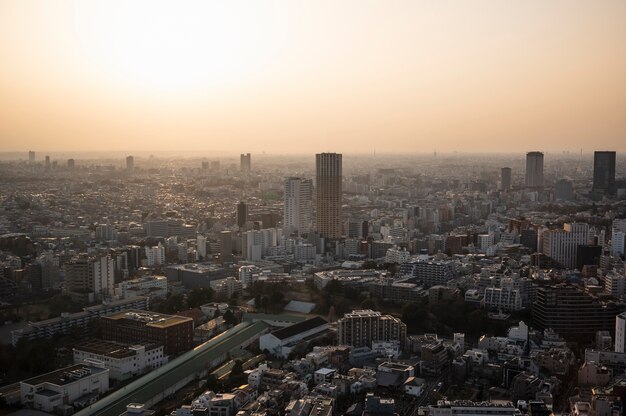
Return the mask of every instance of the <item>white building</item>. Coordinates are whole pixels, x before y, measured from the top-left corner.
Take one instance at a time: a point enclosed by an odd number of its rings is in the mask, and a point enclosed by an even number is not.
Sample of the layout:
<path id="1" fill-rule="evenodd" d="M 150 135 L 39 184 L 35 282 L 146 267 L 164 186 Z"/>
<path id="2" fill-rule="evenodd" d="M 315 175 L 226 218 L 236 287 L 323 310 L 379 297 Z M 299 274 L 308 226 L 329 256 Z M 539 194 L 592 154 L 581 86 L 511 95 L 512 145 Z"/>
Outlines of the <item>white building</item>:
<path id="1" fill-rule="evenodd" d="M 490 415 L 491 416 L 514 416 L 516 413 L 516 407 L 510 402 L 505 403 L 483 402 L 473 402 L 465 400 L 455 401 L 447 401 L 439 400 L 436 406 L 430 405 L 429 408 L 429 416 L 451 416 L 455 415 L 474 416 Z"/>
<path id="2" fill-rule="evenodd" d="M 494 235 L 493 233 L 490 233 L 486 234 L 482 234 L 478 235 L 478 246 L 480 251 L 484 253 L 486 253 L 494 244 Z"/>
<path id="3" fill-rule="evenodd" d="M 146 263 L 147 267 L 153 267 L 163 265 L 165 264 L 165 246 L 164 248 L 160 242 L 157 246 L 153 247 L 145 247 Z"/>
<path id="4" fill-rule="evenodd" d="M 260 336 L 260 349 L 263 351 L 267 350 L 271 355 L 284 358 L 287 358 L 290 352 L 299 344 L 313 339 L 317 336 L 321 336 L 329 328 L 329 324 L 322 317 L 315 317 L 274 331 L 268 334 Z"/>
<path id="5" fill-rule="evenodd" d="M 68 414 L 73 413 L 73 406 L 81 407 L 96 402 L 99 396 L 107 392 L 109 388 L 109 370 L 101 366 L 95 366 L 91 363 L 79 364 L 56 370 L 52 372 L 34 377 L 20 382 L 20 393 L 22 406 L 50 413 Z"/>
<path id="6" fill-rule="evenodd" d="M 285 178 L 284 190 L 283 226 L 287 235 L 296 232 L 299 234 L 309 232 L 312 226 L 312 194 L 313 184 L 311 179 L 306 179 L 295 177 Z"/>
<path id="7" fill-rule="evenodd" d="M 106 341 L 96 340 L 98 341 L 90 341 L 79 345 L 73 349 L 73 355 L 74 363 L 77 364 L 87 360 L 93 363 L 99 363 L 109 370 L 109 377 L 113 380 L 125 380 L 160 367 L 168 361 L 168 357 L 164 355 L 163 346 L 154 344 L 140 345 L 127 345 Z"/>
<path id="8" fill-rule="evenodd" d="M 385 260 L 386 263 L 396 263 L 400 264 L 408 262 L 410 259 L 410 253 L 406 249 L 402 249 L 396 247 L 390 248 L 386 251 Z"/>
<path id="9" fill-rule="evenodd" d="M 196 240 L 196 250 L 198 258 L 198 260 L 205 260 L 207 255 L 207 240 L 205 236 L 201 235 L 197 235 Z"/>
<path id="10" fill-rule="evenodd" d="M 245 266 L 241 266 L 238 271 L 239 275 L 239 280 L 241 281 L 243 288 L 247 288 L 251 284 L 253 283 L 253 276 L 262 270 L 256 266 L 250 265 Z"/>
<path id="11" fill-rule="evenodd" d="M 605 279 L 605 292 L 616 298 L 623 298 L 626 291 L 626 276 L 616 273 L 615 270 L 610 270 Z"/>
<path id="12" fill-rule="evenodd" d="M 316 247 L 311 244 L 299 244 L 294 247 L 294 259 L 297 261 L 310 261 L 315 260 L 316 256 Z"/>
<path id="13" fill-rule="evenodd" d="M 270 254 L 271 248 L 276 247 L 279 239 L 282 235 L 282 230 L 274 228 L 268 228 L 270 229 L 252 230 L 242 233 L 242 256 L 248 261 L 259 261 L 265 256 Z"/>
<path id="14" fill-rule="evenodd" d="M 121 282 L 117 286 L 116 294 L 120 299 L 124 299 L 139 296 L 147 296 L 151 298 L 158 297 L 166 297 L 167 293 L 167 278 L 164 276 L 146 276 Z"/>
<path id="15" fill-rule="evenodd" d="M 230 298 L 236 293 L 241 293 L 243 287 L 241 281 L 234 277 L 225 277 L 227 278 L 214 280 L 210 281 L 210 287 L 214 290 L 216 295 L 220 297 Z"/>
<path id="16" fill-rule="evenodd" d="M 543 232 L 542 250 L 545 255 L 551 258 L 565 268 L 574 269 L 576 262 L 577 249 L 579 245 L 587 244 L 589 235 L 589 226 L 585 223 L 565 223 L 562 230 L 548 230 Z"/>
<path id="17" fill-rule="evenodd" d="M 485 289 L 483 301 L 486 309 L 490 309 L 508 311 L 516 311 L 522 309 L 522 300 L 518 290 L 507 288 L 501 288 L 489 287 Z"/>

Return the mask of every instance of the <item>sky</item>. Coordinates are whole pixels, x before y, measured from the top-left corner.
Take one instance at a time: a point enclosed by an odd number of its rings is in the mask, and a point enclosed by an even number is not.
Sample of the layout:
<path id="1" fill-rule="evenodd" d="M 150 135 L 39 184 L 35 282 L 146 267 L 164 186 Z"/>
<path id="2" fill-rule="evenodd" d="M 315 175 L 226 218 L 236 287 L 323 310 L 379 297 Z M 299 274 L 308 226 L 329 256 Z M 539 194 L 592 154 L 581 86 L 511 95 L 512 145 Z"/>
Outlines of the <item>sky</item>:
<path id="1" fill-rule="evenodd" d="M 622 0 L 415 0 L 359 1 L 117 0 L 98 1 L 0 0 L 0 151 L 180 151 L 284 154 L 329 151 L 353 153 L 494 152 L 626 150 L 626 2 Z"/>

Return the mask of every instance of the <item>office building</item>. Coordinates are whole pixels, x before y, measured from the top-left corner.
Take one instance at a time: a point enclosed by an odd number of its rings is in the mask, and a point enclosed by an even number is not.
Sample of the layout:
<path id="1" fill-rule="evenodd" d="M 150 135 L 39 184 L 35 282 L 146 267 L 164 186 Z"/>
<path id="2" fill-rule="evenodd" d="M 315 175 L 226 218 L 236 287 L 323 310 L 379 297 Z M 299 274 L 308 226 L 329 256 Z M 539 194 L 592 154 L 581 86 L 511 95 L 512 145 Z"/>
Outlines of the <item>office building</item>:
<path id="1" fill-rule="evenodd" d="M 567 179 L 559 179 L 555 184 L 555 190 L 554 196 L 557 201 L 567 201 L 572 200 L 574 196 L 573 189 L 573 184 L 571 180 Z"/>
<path id="2" fill-rule="evenodd" d="M 592 189 L 594 193 L 600 193 L 610 195 L 614 195 L 616 191 L 615 177 L 616 161 L 616 151 L 596 151 L 594 154 L 593 187 Z"/>
<path id="3" fill-rule="evenodd" d="M 102 339 L 127 344 L 139 342 L 148 342 L 163 345 L 165 354 L 175 354 L 186 351 L 192 348 L 194 323 L 192 318 L 173 315 L 167 315 L 154 312 L 135 310 L 130 310 L 106 316 L 101 318 Z"/>
<path id="4" fill-rule="evenodd" d="M 310 231 L 312 220 L 312 200 L 313 184 L 312 180 L 294 177 L 285 179 L 284 186 L 283 228 L 287 235 L 294 233 L 301 234 Z"/>
<path id="5" fill-rule="evenodd" d="M 47 170 L 50 169 L 51 166 L 50 157 L 51 156 L 47 155 L 45 157 L 45 167 Z"/>
<path id="6" fill-rule="evenodd" d="M 399 341 L 403 346 L 406 338 L 406 326 L 401 320 L 390 315 L 382 315 L 381 313 L 370 310 L 354 310 L 338 320 L 338 344 L 356 347 L 361 347 L 365 346 L 370 347 L 373 341 Z"/>
<path id="7" fill-rule="evenodd" d="M 448 416 L 455 415 L 478 416 L 484 415 L 497 416 L 515 416 L 517 409 L 511 402 L 474 402 L 466 400 L 449 401 L 440 400 L 436 405 L 428 405 L 429 416 Z M 532 415 L 536 415 L 533 411 Z"/>
<path id="8" fill-rule="evenodd" d="M 316 155 L 316 182 L 317 198 L 316 202 L 317 228 L 317 232 L 323 237 L 334 239 L 339 239 L 342 234 L 342 155 L 334 153 L 322 153 Z"/>
<path id="9" fill-rule="evenodd" d="M 540 152 L 527 152 L 526 163 L 526 172 L 525 183 L 527 187 L 536 188 L 540 188 L 544 186 L 544 176 L 543 172 L 544 164 L 544 154 Z"/>
<path id="10" fill-rule="evenodd" d="M 232 246 L 232 235 L 231 231 L 222 231 L 220 234 L 220 259 L 221 263 L 230 263 L 233 261 Z"/>
<path id="11" fill-rule="evenodd" d="M 36 160 L 35 155 L 36 155 L 34 151 L 29 151 L 28 154 L 29 158 L 29 162 L 33 163 Z"/>
<path id="12" fill-rule="evenodd" d="M 543 232 L 542 237 L 543 248 L 542 252 L 564 268 L 575 269 L 578 251 L 578 247 L 587 244 L 589 233 L 589 226 L 585 223 L 565 223 L 562 230 L 547 230 Z"/>
<path id="13" fill-rule="evenodd" d="M 75 364 L 79 364 L 87 360 L 93 362 L 102 362 L 105 368 L 109 370 L 110 379 L 121 381 L 148 372 L 161 366 L 167 362 L 168 358 L 164 353 L 162 345 L 152 344 L 140 344 L 130 345 L 100 340 L 90 340 L 77 345 L 73 350 L 73 360 Z"/>
<path id="14" fill-rule="evenodd" d="M 506 191 L 510 190 L 511 188 L 511 183 L 512 171 L 510 167 L 503 167 L 505 168 L 501 168 L 501 190 Z"/>
<path id="15" fill-rule="evenodd" d="M 75 160 L 73 159 L 68 159 L 67 162 L 67 166 L 69 170 L 74 170 L 75 168 Z"/>
<path id="16" fill-rule="evenodd" d="M 126 159 L 126 169 L 128 173 L 133 173 L 134 169 L 134 157 L 132 156 L 127 156 Z"/>
<path id="17" fill-rule="evenodd" d="M 619 219 L 615 218 L 613 222 L 611 230 L 612 231 L 611 244 L 611 254 L 616 257 L 620 257 L 625 255 L 626 249 L 626 219 Z"/>
<path id="18" fill-rule="evenodd" d="M 626 312 L 620 314 L 615 317 L 615 352 L 622 353 L 626 353 Z"/>
<path id="19" fill-rule="evenodd" d="M 249 153 L 245 154 L 241 154 L 240 157 L 240 168 L 241 172 L 245 173 L 249 173 L 251 170 L 251 155 L 252 154 Z"/>
<path id="20" fill-rule="evenodd" d="M 123 281 L 117 284 L 116 294 L 121 299 L 131 298 L 137 296 L 146 296 L 152 298 L 165 298 L 167 295 L 167 278 L 164 276 L 143 276 L 133 279 Z"/>
<path id="21" fill-rule="evenodd" d="M 614 328 L 616 315 L 626 310 L 626 306 L 620 302 L 612 300 L 605 300 L 601 297 L 596 296 L 572 285 L 564 284 L 559 284 L 554 286 L 538 287 L 536 291 L 535 301 L 533 305 L 533 325 L 536 329 L 543 330 L 550 328 L 563 337 L 592 340 L 597 330 L 605 330 L 610 331 Z"/>
<path id="22" fill-rule="evenodd" d="M 246 224 L 248 220 L 248 206 L 244 201 L 240 201 L 237 206 L 237 225 L 241 228 L 245 227 Z"/>

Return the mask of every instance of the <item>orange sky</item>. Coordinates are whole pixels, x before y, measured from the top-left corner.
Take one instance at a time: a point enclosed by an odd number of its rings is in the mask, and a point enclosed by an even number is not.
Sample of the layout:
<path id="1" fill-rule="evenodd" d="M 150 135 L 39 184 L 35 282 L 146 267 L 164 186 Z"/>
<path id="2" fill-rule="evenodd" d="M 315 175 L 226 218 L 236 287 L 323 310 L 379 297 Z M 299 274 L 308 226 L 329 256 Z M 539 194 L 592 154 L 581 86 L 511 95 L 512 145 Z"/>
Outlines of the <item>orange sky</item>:
<path id="1" fill-rule="evenodd" d="M 0 0 L 0 151 L 196 150 L 200 151 L 298 153 L 326 151 L 361 152 L 502 151 L 606 149 L 626 151 L 626 2 L 622 0 L 540 0 L 284 1 L 98 1 Z"/>

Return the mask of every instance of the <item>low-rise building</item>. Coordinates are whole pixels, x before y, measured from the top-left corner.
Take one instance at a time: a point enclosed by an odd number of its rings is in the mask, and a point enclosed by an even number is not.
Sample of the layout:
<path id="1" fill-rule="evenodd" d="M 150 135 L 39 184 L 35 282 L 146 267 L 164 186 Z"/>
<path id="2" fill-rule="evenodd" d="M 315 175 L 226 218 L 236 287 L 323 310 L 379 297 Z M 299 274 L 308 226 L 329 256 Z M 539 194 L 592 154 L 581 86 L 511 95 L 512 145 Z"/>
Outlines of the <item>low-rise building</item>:
<path id="1" fill-rule="evenodd" d="M 320 317 L 315 317 L 274 331 L 268 334 L 261 336 L 260 341 L 260 347 L 262 351 L 268 350 L 271 355 L 280 357 L 287 358 L 290 352 L 299 344 L 310 341 L 327 333 L 329 325 L 327 321 Z"/>
<path id="2" fill-rule="evenodd" d="M 129 345 L 106 341 L 98 340 L 94 340 L 79 344 L 73 350 L 74 363 L 79 364 L 86 360 L 101 362 L 109 371 L 109 376 L 111 380 L 125 380 L 152 370 L 161 366 L 167 362 L 168 358 L 164 354 L 162 345 L 153 344 Z"/>
<path id="3" fill-rule="evenodd" d="M 21 404 L 27 407 L 49 413 L 72 414 L 75 409 L 79 409 L 97 401 L 98 397 L 109 390 L 109 369 L 87 363 L 74 365 L 28 379 L 20 382 Z"/>

